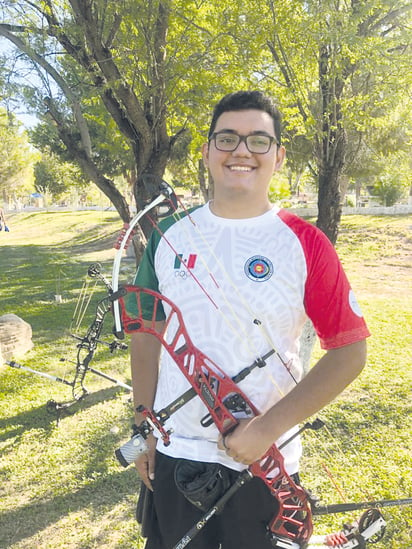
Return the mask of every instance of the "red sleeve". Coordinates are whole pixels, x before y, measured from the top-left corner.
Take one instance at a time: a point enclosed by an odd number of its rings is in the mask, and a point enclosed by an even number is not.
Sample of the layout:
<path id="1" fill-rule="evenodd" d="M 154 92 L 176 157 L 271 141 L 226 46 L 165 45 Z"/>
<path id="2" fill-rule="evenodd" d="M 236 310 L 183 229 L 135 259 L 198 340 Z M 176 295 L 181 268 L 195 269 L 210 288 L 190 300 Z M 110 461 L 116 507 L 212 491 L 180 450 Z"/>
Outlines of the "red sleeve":
<path id="1" fill-rule="evenodd" d="M 282 210 L 281 217 L 299 239 L 305 256 L 307 268 L 304 303 L 306 312 L 313 324 L 321 343 L 321 347 L 326 350 L 341 347 L 364 339 L 370 335 L 360 308 L 335 250 L 333 246 L 324 233 L 317 228 L 296 216 Z"/>

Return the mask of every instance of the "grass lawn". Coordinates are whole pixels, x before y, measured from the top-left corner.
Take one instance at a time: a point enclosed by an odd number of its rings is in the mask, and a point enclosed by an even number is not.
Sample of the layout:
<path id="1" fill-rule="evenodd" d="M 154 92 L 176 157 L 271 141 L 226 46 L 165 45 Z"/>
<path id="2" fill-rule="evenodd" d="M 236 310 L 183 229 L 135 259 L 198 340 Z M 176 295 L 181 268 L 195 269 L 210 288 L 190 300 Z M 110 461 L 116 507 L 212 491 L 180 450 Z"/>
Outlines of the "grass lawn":
<path id="1" fill-rule="evenodd" d="M 122 470 L 113 456 L 114 450 L 129 437 L 132 409 L 128 392 L 88 372 L 84 383 L 91 394 L 57 422 L 56 415 L 48 412 L 46 405 L 49 400 L 61 402 L 71 400 L 71 387 L 4 365 L 0 369 L 0 549 L 143 549 L 143 543 L 133 514 L 140 482 L 133 469 Z M 338 399 L 319 414 L 329 427 L 316 435 L 309 433 L 304 437 L 305 457 L 302 463 L 302 482 L 326 503 L 342 501 L 324 471 L 325 463 L 336 478 L 345 501 L 390 499 L 412 496 L 411 370 L 410 365 L 412 305 L 411 299 L 412 235 L 412 216 L 345 216 L 337 247 L 370 328 L 368 364 L 361 376 Z M 18 360 L 22 365 L 72 380 L 76 356 L 76 341 L 70 337 L 70 327 L 83 282 L 90 264 L 98 261 L 109 280 L 114 256 L 113 244 L 122 224 L 116 213 L 109 212 L 27 212 L 8 216 L 9 233 L 0 232 L 0 314 L 15 313 L 32 325 L 34 348 Z M 412 549 L 412 508 L 406 506 L 389 508 L 383 511 L 388 524 L 385 539 L 373 546 L 377 549 Z M 92 366 L 129 384 L 129 351 L 111 352 L 105 345 L 97 349 Z M 315 533 L 321 533 L 360 516 L 361 511 L 351 514 L 315 518 Z M 76 331 L 83 336 L 92 320 L 96 303 L 105 296 L 105 287 L 101 284 L 95 288 L 89 308 Z M 121 280 L 130 281 L 134 268 L 131 261 L 123 261 Z M 111 343 L 112 320 L 107 317 L 102 339 Z M 62 295 L 62 303 L 56 302 L 55 294 Z M 314 359 L 321 353 L 316 346 Z"/>

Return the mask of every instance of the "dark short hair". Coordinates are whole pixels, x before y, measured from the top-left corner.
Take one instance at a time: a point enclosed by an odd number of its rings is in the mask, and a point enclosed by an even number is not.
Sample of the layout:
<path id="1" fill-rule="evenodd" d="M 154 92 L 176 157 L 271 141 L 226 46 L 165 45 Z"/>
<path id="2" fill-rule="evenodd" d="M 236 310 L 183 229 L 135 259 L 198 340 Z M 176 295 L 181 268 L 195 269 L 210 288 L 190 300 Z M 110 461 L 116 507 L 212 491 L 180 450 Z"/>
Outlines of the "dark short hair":
<path id="1" fill-rule="evenodd" d="M 228 94 L 221 99 L 216 105 L 214 109 L 210 126 L 208 137 L 210 139 L 215 129 L 218 118 L 225 112 L 247 110 L 251 109 L 260 110 L 268 113 L 273 119 L 275 135 L 279 144 L 281 143 L 281 115 L 278 109 L 269 97 L 259 91 L 255 90 L 253 91 L 239 91 Z"/>

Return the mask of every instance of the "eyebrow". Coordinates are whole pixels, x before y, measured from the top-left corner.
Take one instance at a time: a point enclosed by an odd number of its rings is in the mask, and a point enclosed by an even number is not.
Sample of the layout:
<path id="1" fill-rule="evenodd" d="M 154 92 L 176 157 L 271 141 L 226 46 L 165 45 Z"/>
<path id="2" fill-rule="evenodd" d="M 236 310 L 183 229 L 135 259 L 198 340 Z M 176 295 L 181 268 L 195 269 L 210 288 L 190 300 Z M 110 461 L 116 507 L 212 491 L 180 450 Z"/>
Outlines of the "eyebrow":
<path id="1" fill-rule="evenodd" d="M 243 135 L 244 134 L 239 134 L 236 130 L 228 128 L 225 128 L 218 130 L 214 133 L 231 133 L 239 135 Z M 269 133 L 263 130 L 256 130 L 246 135 L 265 135 L 271 137 L 276 137 L 274 136 L 273 136 Z"/>

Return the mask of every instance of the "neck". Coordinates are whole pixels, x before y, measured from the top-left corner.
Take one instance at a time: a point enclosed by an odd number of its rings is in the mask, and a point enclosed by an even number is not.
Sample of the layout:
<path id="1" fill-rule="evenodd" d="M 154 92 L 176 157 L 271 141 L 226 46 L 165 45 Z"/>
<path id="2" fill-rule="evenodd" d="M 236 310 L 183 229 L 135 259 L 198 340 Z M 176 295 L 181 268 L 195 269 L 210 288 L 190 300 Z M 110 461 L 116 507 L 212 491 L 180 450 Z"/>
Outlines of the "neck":
<path id="1" fill-rule="evenodd" d="M 261 216 L 272 208 L 272 204 L 267 200 L 256 203 L 246 203 L 243 201 L 237 201 L 233 199 L 229 201 L 221 200 L 218 198 L 214 198 L 210 203 L 210 208 L 213 214 L 220 217 L 231 219 L 243 219 Z"/>

